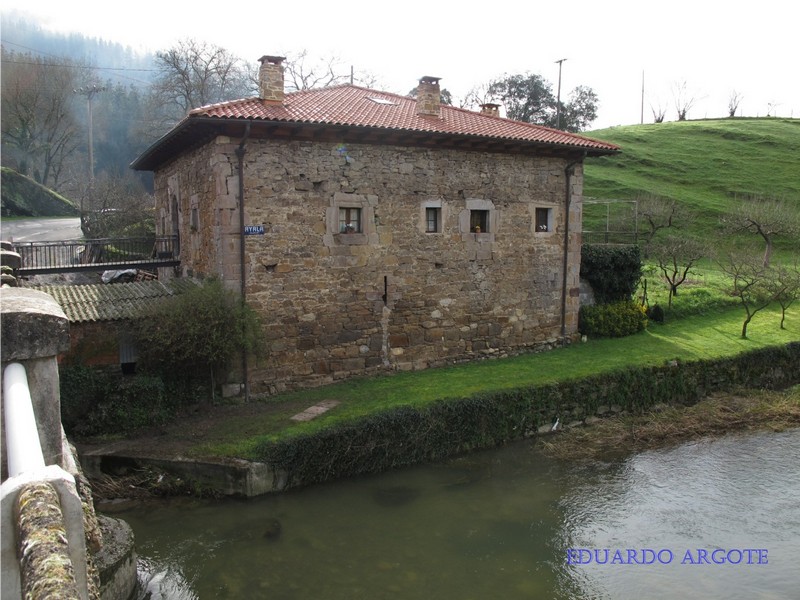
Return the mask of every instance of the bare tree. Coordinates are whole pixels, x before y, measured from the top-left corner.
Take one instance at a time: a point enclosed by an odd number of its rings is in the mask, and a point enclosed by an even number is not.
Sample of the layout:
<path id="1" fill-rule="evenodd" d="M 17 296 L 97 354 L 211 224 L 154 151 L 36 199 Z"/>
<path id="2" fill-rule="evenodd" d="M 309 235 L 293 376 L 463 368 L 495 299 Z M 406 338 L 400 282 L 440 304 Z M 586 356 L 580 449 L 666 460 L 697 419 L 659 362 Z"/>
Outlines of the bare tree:
<path id="1" fill-rule="evenodd" d="M 672 308 L 672 298 L 677 295 L 679 286 L 685 282 L 691 270 L 699 260 L 707 255 L 707 249 L 703 243 L 697 240 L 683 236 L 668 236 L 654 244 L 653 253 L 659 269 L 669 284 L 668 308 Z"/>
<path id="2" fill-rule="evenodd" d="M 307 50 L 304 49 L 295 53 L 286 53 L 285 72 L 286 83 L 288 91 L 295 91 L 319 88 L 342 84 L 350 82 L 370 88 L 378 86 L 377 78 L 373 74 L 363 71 L 355 71 L 352 66 L 348 68 L 339 57 L 316 58 L 310 57 Z"/>
<path id="3" fill-rule="evenodd" d="M 773 102 L 768 102 L 767 114 L 765 115 L 768 117 L 777 115 L 777 108 L 782 104 Z"/>
<path id="4" fill-rule="evenodd" d="M 81 225 L 84 236 L 90 239 L 113 237 L 145 237 L 154 235 L 155 229 L 152 195 L 145 193 L 140 183 L 131 173 L 120 176 L 110 176 L 102 175 L 88 184 L 82 192 L 81 204 L 85 207 L 81 220 Z"/>
<path id="5" fill-rule="evenodd" d="M 771 269 L 771 275 L 767 284 L 774 296 L 775 301 L 779 303 L 781 307 L 781 313 L 780 328 L 785 330 L 785 320 L 786 312 L 791 305 L 800 297 L 800 267 L 796 261 L 793 265 L 780 264 Z"/>
<path id="6" fill-rule="evenodd" d="M 728 116 L 731 118 L 735 117 L 737 111 L 742 100 L 742 95 L 738 92 L 736 90 L 732 90 L 728 100 Z"/>
<path id="7" fill-rule="evenodd" d="M 2 124 L 3 164 L 9 166 L 51 188 L 58 190 L 66 164 L 79 147 L 81 137 L 74 111 L 76 99 L 73 90 L 81 84 L 79 64 L 67 59 L 34 57 L 30 54 L 19 54 L 2 49 Z"/>
<path id="8" fill-rule="evenodd" d="M 659 103 L 655 106 L 651 104 L 651 109 L 654 119 L 654 123 L 663 123 L 666 115 L 666 109 Z"/>
<path id="9" fill-rule="evenodd" d="M 152 93 L 157 102 L 172 108 L 171 112 L 180 118 L 192 109 L 212 103 L 251 96 L 255 89 L 252 78 L 247 65 L 240 59 L 221 47 L 192 39 L 180 41 L 170 49 L 156 53 L 156 64 L 159 72 L 152 87 Z"/>
<path id="10" fill-rule="evenodd" d="M 678 226 L 680 221 L 685 218 L 686 212 L 676 200 L 650 194 L 636 197 L 637 209 L 637 216 L 639 223 L 637 228 L 643 238 L 644 253 L 646 258 L 649 252 L 649 248 L 656 234 L 661 230 Z"/>
<path id="11" fill-rule="evenodd" d="M 763 256 L 763 266 L 768 268 L 773 250 L 774 239 L 781 236 L 790 237 L 797 237 L 800 233 L 800 213 L 796 204 L 769 197 L 750 196 L 741 199 L 733 210 L 722 218 L 723 227 L 730 233 L 743 232 L 747 231 L 758 234 L 765 241 L 765 250 Z"/>
<path id="12" fill-rule="evenodd" d="M 345 70 L 338 57 L 331 57 L 314 61 L 309 60 L 308 52 L 304 49 L 298 53 L 291 55 L 287 52 L 287 59 L 285 63 L 285 78 L 288 89 L 294 91 L 312 89 L 345 83 L 349 81 L 350 75 Z"/>
<path id="13" fill-rule="evenodd" d="M 688 113 L 697 101 L 697 98 L 689 92 L 687 82 L 683 81 L 675 84 L 673 87 L 673 97 L 679 121 L 686 121 Z"/>
<path id="14" fill-rule="evenodd" d="M 459 102 L 458 107 L 473 110 L 487 103 L 493 103 L 497 101 L 490 89 L 490 84 L 487 83 L 473 86 Z"/>
<path id="15" fill-rule="evenodd" d="M 730 295 L 737 298 L 747 314 L 742 324 L 741 337 L 747 339 L 747 328 L 755 314 L 767 307 L 776 299 L 776 290 L 771 286 L 772 274 L 769 267 L 765 267 L 763 262 L 754 257 L 754 253 L 745 249 L 735 252 L 731 252 L 722 260 L 718 262 L 721 270 L 731 278 L 731 284 L 729 290 Z"/>

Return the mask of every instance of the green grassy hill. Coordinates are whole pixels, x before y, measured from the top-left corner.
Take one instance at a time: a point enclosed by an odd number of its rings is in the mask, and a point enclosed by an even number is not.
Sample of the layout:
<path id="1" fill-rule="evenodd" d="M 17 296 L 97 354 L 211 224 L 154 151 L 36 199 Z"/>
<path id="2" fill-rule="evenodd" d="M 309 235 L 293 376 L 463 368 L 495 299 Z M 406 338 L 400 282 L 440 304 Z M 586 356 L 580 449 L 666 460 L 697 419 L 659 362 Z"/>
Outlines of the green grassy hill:
<path id="1" fill-rule="evenodd" d="M 590 137 L 621 145 L 622 151 L 619 155 L 588 160 L 585 169 L 584 196 L 593 198 L 631 200 L 640 195 L 656 195 L 677 200 L 697 214 L 691 225 L 691 232 L 697 236 L 706 236 L 718 229 L 719 217 L 744 197 L 755 195 L 776 197 L 796 202 L 800 207 L 800 119 L 758 118 L 735 118 L 615 127 L 586 133 Z M 585 213 L 586 228 L 592 228 L 605 221 L 606 207 L 587 205 Z"/>
<path id="2" fill-rule="evenodd" d="M 79 216 L 79 210 L 74 203 L 60 195 L 11 169 L 2 167 L 2 196 L 1 205 L 2 217 L 34 217 Z"/>

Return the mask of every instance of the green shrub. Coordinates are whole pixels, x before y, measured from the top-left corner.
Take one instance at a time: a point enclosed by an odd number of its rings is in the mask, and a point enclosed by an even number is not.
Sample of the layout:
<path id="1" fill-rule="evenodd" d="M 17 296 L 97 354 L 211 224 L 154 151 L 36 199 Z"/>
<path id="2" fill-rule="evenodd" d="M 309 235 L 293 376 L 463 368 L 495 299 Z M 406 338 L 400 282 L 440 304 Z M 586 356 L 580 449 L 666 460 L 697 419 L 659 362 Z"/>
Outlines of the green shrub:
<path id="1" fill-rule="evenodd" d="M 87 436 L 122 433 L 149 426 L 163 424 L 173 418 L 179 405 L 178 394 L 169 393 L 161 378 L 145 375 L 125 376 L 83 366 L 60 368 L 60 381 L 62 422 L 67 433 L 79 436 Z"/>
<path id="2" fill-rule="evenodd" d="M 646 315 L 649 320 L 659 323 L 664 323 L 665 319 L 665 314 L 663 308 L 657 303 L 652 306 L 647 308 Z"/>
<path id="3" fill-rule="evenodd" d="M 67 433 L 78 432 L 89 415 L 98 404 L 102 403 L 109 387 L 106 374 L 98 370 L 83 366 L 63 366 L 59 367 L 61 410 L 62 423 Z"/>
<path id="4" fill-rule="evenodd" d="M 639 283 L 642 273 L 642 265 L 639 247 L 634 245 L 622 246 L 608 246 L 587 244 L 582 246 L 581 259 L 580 277 L 588 281 L 592 288 L 597 304 L 605 304 L 629 300 L 633 297 Z"/>
<path id="5" fill-rule="evenodd" d="M 589 306 L 581 306 L 579 316 L 579 329 L 581 334 L 597 337 L 624 337 L 641 331 L 647 326 L 647 317 L 642 307 L 634 301 L 629 300 L 610 304 L 604 304 Z"/>
<path id="6" fill-rule="evenodd" d="M 139 364 L 149 372 L 157 373 L 165 380 L 179 379 L 188 386 L 201 381 L 210 383 L 213 396 L 217 381 L 225 375 L 233 359 L 243 351 L 257 355 L 261 348 L 260 326 L 257 315 L 253 309 L 241 302 L 239 296 L 227 289 L 219 279 L 211 277 L 192 289 L 172 298 L 167 302 L 160 305 L 145 318 L 140 320 L 135 334 L 139 351 Z"/>

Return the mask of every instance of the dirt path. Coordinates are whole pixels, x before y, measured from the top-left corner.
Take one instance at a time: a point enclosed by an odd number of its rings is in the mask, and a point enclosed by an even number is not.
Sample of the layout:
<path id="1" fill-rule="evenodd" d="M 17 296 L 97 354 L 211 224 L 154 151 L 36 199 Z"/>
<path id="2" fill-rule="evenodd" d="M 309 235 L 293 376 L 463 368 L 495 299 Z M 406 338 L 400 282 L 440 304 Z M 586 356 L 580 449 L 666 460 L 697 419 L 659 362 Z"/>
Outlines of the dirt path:
<path id="1" fill-rule="evenodd" d="M 253 402 L 238 404 L 202 404 L 194 406 L 182 413 L 170 424 L 137 430 L 123 437 L 113 439 L 93 438 L 73 440 L 79 452 L 106 452 L 112 454 L 147 457 L 169 458 L 196 454 L 197 445 L 230 441 L 233 435 L 241 438 L 261 433 L 258 429 L 258 422 L 271 415 L 278 416 L 298 413 L 306 408 L 307 402 L 299 401 L 290 403 Z"/>

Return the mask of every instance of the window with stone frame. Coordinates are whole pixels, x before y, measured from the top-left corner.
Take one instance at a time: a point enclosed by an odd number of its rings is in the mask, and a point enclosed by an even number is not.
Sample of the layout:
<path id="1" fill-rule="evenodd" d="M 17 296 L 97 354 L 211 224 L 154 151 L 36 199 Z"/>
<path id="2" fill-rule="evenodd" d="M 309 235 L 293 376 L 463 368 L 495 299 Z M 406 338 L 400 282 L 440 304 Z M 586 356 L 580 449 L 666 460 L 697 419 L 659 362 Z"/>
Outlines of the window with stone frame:
<path id="1" fill-rule="evenodd" d="M 378 204 L 378 196 L 349 193 L 336 192 L 331 199 L 330 205 L 325 211 L 326 229 L 323 242 L 327 245 L 365 245 L 377 242 L 376 225 L 378 217 L 376 208 Z"/>
<path id="2" fill-rule="evenodd" d="M 552 215 L 552 209 L 550 208 L 537 207 L 535 210 L 535 232 L 540 233 L 549 232 L 553 230 Z"/>
<path id="3" fill-rule="evenodd" d="M 442 220 L 442 211 L 441 207 L 428 207 L 425 209 L 426 227 L 425 229 L 426 233 L 440 233 L 442 230 L 441 218 Z"/>
<path id="4" fill-rule="evenodd" d="M 489 224 L 490 220 L 489 218 L 490 210 L 478 210 L 474 209 L 470 211 L 470 232 L 477 233 L 489 233 Z"/>
<path id="5" fill-rule="evenodd" d="M 339 233 L 362 233 L 362 212 L 361 208 L 355 207 L 339 207 Z"/>

